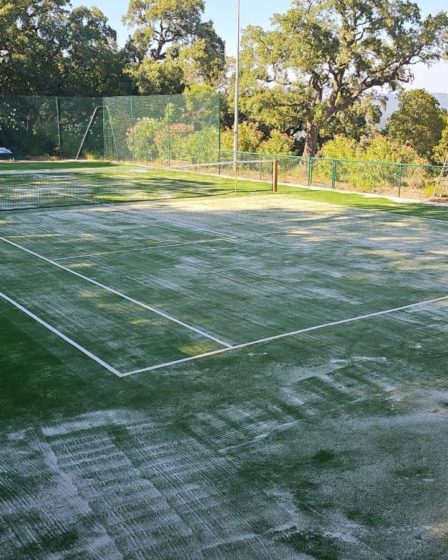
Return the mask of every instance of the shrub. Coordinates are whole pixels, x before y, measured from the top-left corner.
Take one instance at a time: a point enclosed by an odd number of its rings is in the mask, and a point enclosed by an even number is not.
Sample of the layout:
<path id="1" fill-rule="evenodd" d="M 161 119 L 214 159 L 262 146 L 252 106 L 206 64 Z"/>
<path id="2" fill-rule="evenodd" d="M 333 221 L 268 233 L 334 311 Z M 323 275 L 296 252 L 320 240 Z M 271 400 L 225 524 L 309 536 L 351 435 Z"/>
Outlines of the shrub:
<path id="1" fill-rule="evenodd" d="M 403 178 L 403 169 L 393 163 L 416 164 L 424 165 L 428 162 L 420 157 L 411 146 L 402 144 L 385 136 L 378 134 L 373 137 L 362 139 L 360 143 L 343 136 L 339 136 L 325 144 L 320 154 L 327 158 L 346 160 L 337 164 L 338 175 L 337 180 L 356 190 L 368 192 L 378 192 L 395 189 Z M 417 167 L 412 170 L 411 178 L 406 183 L 414 188 L 421 188 L 426 182 L 426 169 Z M 321 170 L 327 177 L 331 173 L 330 168 L 331 162 L 325 162 L 319 166 Z"/>
<path id="2" fill-rule="evenodd" d="M 325 143 L 321 150 L 320 155 L 325 158 L 340 159 L 347 160 L 351 160 L 356 158 L 357 148 L 357 143 L 354 139 L 346 137 L 342 135 L 337 135 L 335 138 Z"/>
<path id="3" fill-rule="evenodd" d="M 250 152 L 252 153 L 257 151 L 263 139 L 263 133 L 258 129 L 256 124 L 248 122 L 246 122 L 239 125 L 239 152 Z M 221 136 L 221 147 L 224 152 L 232 152 L 234 148 L 234 133 L 233 129 L 226 129 Z"/>
<path id="4" fill-rule="evenodd" d="M 157 134 L 164 125 L 164 123 L 152 118 L 142 118 L 132 127 L 128 130 L 127 137 L 128 146 L 131 153 L 134 153 L 135 158 L 139 161 L 152 161 L 158 158 L 158 148 L 155 139 Z"/>
<path id="5" fill-rule="evenodd" d="M 258 152 L 262 153 L 275 154 L 292 154 L 294 149 L 294 145 L 295 143 L 294 139 L 287 134 L 282 132 L 278 130 L 273 130 L 269 139 L 262 141 L 258 148 Z"/>

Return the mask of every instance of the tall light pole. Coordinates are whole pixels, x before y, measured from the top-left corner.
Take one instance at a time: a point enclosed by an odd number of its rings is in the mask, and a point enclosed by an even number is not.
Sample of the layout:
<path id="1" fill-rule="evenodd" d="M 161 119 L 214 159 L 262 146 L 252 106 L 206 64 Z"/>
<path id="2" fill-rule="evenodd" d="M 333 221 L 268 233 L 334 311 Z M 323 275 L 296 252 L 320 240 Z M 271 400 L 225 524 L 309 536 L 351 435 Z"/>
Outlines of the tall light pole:
<path id="1" fill-rule="evenodd" d="M 241 15 L 240 0 L 237 0 L 237 50 L 236 59 L 235 82 L 235 96 L 234 103 L 235 107 L 234 124 L 234 164 L 236 165 L 238 161 L 239 141 L 239 96 L 240 74 L 240 67 L 241 33 Z"/>

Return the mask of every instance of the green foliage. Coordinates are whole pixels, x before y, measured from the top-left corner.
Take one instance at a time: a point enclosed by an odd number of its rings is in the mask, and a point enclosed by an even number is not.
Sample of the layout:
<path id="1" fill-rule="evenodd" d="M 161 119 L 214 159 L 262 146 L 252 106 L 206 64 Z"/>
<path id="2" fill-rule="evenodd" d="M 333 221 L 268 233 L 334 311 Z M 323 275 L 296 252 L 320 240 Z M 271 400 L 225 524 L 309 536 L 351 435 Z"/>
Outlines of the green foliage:
<path id="1" fill-rule="evenodd" d="M 360 147 L 359 152 L 364 155 L 364 159 L 368 160 L 401 163 L 428 164 L 428 162 L 418 154 L 418 152 L 411 146 L 407 144 L 403 144 L 392 139 L 379 134 L 373 137 L 374 138 L 369 139 L 366 146 L 361 144 Z"/>
<path id="2" fill-rule="evenodd" d="M 359 0 L 350 2 L 313 0 L 294 0 L 290 10 L 273 18 L 274 30 L 266 31 L 259 27 L 249 27 L 243 36 L 242 77 L 243 110 L 269 124 L 283 123 L 282 130 L 306 130 L 305 156 L 316 155 L 319 137 L 328 131 L 368 94 L 384 86 L 396 88 L 397 84 L 412 81 L 411 67 L 417 63 L 431 64 L 446 54 L 448 39 L 448 16 L 445 12 L 423 19 L 418 5 L 407 0 Z"/>
<path id="3" fill-rule="evenodd" d="M 373 137 L 364 139 L 359 143 L 347 137 L 339 136 L 325 144 L 320 152 L 323 157 L 339 160 L 337 167 L 338 174 L 337 179 L 340 183 L 346 183 L 351 189 L 369 192 L 381 192 L 385 190 L 397 188 L 404 179 L 404 167 L 395 164 L 416 164 L 421 166 L 412 169 L 412 173 L 408 180 L 408 186 L 421 189 L 429 182 L 424 165 L 428 162 L 421 158 L 411 146 L 403 144 L 382 135 L 378 134 Z M 333 161 L 319 162 L 318 173 L 326 178 L 331 177 L 333 170 Z"/>
<path id="4" fill-rule="evenodd" d="M 349 160 L 356 159 L 357 155 L 357 149 L 358 143 L 353 139 L 341 135 L 337 135 L 334 139 L 329 141 L 325 143 L 320 152 L 320 155 L 325 158 L 340 159 Z"/>
<path id="5" fill-rule="evenodd" d="M 162 64 L 151 59 L 145 59 L 138 65 L 131 65 L 127 71 L 129 75 L 132 79 L 139 93 L 143 95 L 176 94 L 182 93 L 185 87 L 184 79 L 182 70 L 179 65 L 171 60 L 169 60 Z"/>
<path id="6" fill-rule="evenodd" d="M 435 147 L 433 156 L 436 162 L 443 164 L 448 156 L 448 116 L 445 116 L 444 120 L 445 124 L 441 139 L 438 145 Z"/>
<path id="7" fill-rule="evenodd" d="M 393 114 L 390 118 L 388 130 L 391 137 L 403 144 L 408 144 L 414 148 L 420 156 L 429 159 L 433 158 L 434 148 L 440 143 L 445 125 L 445 113 L 436 98 L 422 89 L 401 92 L 399 100 L 400 103 L 398 111 Z"/>
<path id="8" fill-rule="evenodd" d="M 219 155 L 217 147 L 217 136 L 218 132 L 216 127 L 204 127 L 198 131 L 190 130 L 188 134 L 176 134 L 173 147 L 173 157 L 174 159 L 191 163 L 200 163 L 213 162 L 217 161 Z"/>
<path id="9" fill-rule="evenodd" d="M 143 118 L 136 123 L 133 128 L 128 131 L 128 143 L 129 151 L 134 154 L 136 159 L 139 161 L 152 161 L 156 159 L 159 152 L 155 140 L 156 133 L 160 131 L 161 123 L 155 119 L 151 118 Z"/>
<path id="10" fill-rule="evenodd" d="M 258 148 L 258 152 L 262 153 L 275 154 L 293 154 L 295 142 L 294 139 L 286 134 L 281 132 L 277 130 L 273 130 L 270 137 L 262 142 L 261 143 Z"/>
<path id="11" fill-rule="evenodd" d="M 124 73 L 124 69 L 127 62 L 126 54 L 118 48 L 116 32 L 109 25 L 106 16 L 97 8 L 78 7 L 74 9 L 69 13 L 65 27 L 65 44 L 63 48 L 63 55 L 60 59 L 60 66 L 64 79 L 60 94 L 75 96 L 122 95 L 131 92 L 131 83 Z"/>
<path id="12" fill-rule="evenodd" d="M 107 19 L 99 9 L 82 7 L 71 10 L 68 0 L 48 0 L 41 2 L 34 0 L 21 0 L 10 2 L 3 0 L 0 4 L 0 90 L 3 95 L 79 95 L 90 96 L 127 93 L 132 85 L 124 75 L 125 53 L 119 50 L 116 41 L 116 34 L 108 24 Z"/>
<path id="13" fill-rule="evenodd" d="M 240 152 L 256 152 L 263 140 L 263 133 L 258 128 L 256 124 L 249 122 L 244 122 L 239 125 L 239 145 L 238 147 Z M 221 147 L 224 152 L 232 152 L 234 148 L 234 133 L 233 129 L 226 129 L 221 136 Z"/>
<path id="14" fill-rule="evenodd" d="M 223 79 L 225 64 L 225 45 L 214 29 L 212 22 L 203 22 L 202 18 L 205 7 L 203 0 L 131 0 L 124 20 L 130 27 L 135 29 L 129 47 L 134 56 L 134 62 L 128 70 L 135 82 L 139 92 L 143 94 L 170 93 L 182 92 L 187 86 L 195 84 L 212 84 L 216 86 Z"/>
<path id="15" fill-rule="evenodd" d="M 339 135 L 332 140 L 328 141 L 321 149 L 320 155 L 325 158 L 329 158 L 347 160 L 372 161 L 394 163 L 404 163 L 427 164 L 428 162 L 420 156 L 411 146 L 403 144 L 381 134 L 377 134 L 372 137 L 363 138 L 359 143 L 352 139 Z"/>
<path id="16" fill-rule="evenodd" d="M 135 154 L 135 158 L 139 161 L 150 161 L 171 162 L 175 161 L 191 163 L 211 162 L 216 160 L 218 156 L 217 143 L 218 128 L 214 126 L 205 126 L 196 131 L 194 125 L 177 122 L 171 122 L 166 119 L 158 120 L 151 118 L 142 118 L 127 133 L 129 151 Z"/>
<path id="17" fill-rule="evenodd" d="M 361 137 L 370 136 L 376 133 L 381 119 L 381 107 L 382 97 L 376 93 L 374 94 L 366 94 L 358 101 L 344 111 L 338 114 L 323 126 L 320 132 L 320 141 L 324 143 L 338 135 L 346 136 L 360 142 Z"/>

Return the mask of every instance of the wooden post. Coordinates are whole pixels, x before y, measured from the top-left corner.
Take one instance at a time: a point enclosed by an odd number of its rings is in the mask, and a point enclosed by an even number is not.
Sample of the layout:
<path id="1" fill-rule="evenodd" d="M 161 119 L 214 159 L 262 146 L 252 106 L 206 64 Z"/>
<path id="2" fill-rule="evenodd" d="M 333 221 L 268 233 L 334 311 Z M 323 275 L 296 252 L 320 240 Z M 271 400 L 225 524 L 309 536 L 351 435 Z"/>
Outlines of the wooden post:
<path id="1" fill-rule="evenodd" d="M 275 159 L 273 162 L 273 192 L 276 193 L 278 192 L 279 174 L 279 160 Z"/>

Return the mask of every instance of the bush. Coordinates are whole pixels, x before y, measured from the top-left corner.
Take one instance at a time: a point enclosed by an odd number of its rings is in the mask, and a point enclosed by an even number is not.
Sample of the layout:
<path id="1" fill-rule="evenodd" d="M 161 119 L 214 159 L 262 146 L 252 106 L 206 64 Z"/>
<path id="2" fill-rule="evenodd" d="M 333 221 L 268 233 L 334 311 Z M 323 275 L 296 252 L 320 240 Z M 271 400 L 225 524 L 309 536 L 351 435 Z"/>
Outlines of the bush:
<path id="1" fill-rule="evenodd" d="M 164 123 L 152 118 L 142 118 L 132 128 L 128 130 L 127 139 L 129 150 L 135 157 L 139 161 L 151 161 L 156 160 L 159 154 L 157 145 L 155 139 L 157 134 L 164 125 Z"/>
<path id="2" fill-rule="evenodd" d="M 358 149 L 357 155 L 358 159 L 373 161 L 377 161 L 399 163 L 404 163 L 427 164 L 427 160 L 419 156 L 415 149 L 411 146 L 378 134 L 365 143 L 365 147 L 361 144 Z"/>
<path id="3" fill-rule="evenodd" d="M 258 152 L 262 153 L 273 154 L 292 154 L 294 150 L 295 140 L 288 135 L 278 130 L 274 130 L 271 134 L 270 138 L 261 142 L 258 148 Z"/>
<path id="4" fill-rule="evenodd" d="M 263 139 L 263 133 L 258 129 L 256 124 L 248 122 L 246 122 L 239 125 L 239 145 L 238 147 L 240 152 L 250 152 L 252 153 L 257 151 Z M 234 148 L 234 133 L 233 129 L 226 129 L 221 136 L 221 149 L 226 152 L 232 152 Z"/>
<path id="5" fill-rule="evenodd" d="M 320 155 L 325 158 L 349 160 L 356 159 L 357 151 L 357 143 L 354 139 L 350 138 L 340 135 L 338 135 L 333 139 L 324 144 L 321 150 Z"/>
<path id="6" fill-rule="evenodd" d="M 218 136 L 219 132 L 216 126 L 208 126 L 210 127 L 205 127 L 196 132 L 193 132 L 181 140 L 181 144 L 183 157 L 178 159 L 191 163 L 203 163 L 214 162 L 218 160 Z"/>
<path id="7" fill-rule="evenodd" d="M 135 158 L 140 161 L 176 161 L 192 163 L 196 163 L 216 161 L 218 157 L 218 128 L 213 126 L 204 127 L 196 131 L 194 125 L 182 123 L 169 123 L 165 120 L 158 120 L 150 118 L 145 118 L 138 121 L 135 126 L 129 129 L 127 136 L 128 140 L 128 147 L 131 153 L 135 150 Z"/>
<path id="8" fill-rule="evenodd" d="M 358 143 L 351 139 L 343 136 L 339 136 L 325 144 L 320 152 L 323 157 L 341 160 L 345 160 L 337 164 L 338 175 L 337 180 L 356 190 L 367 192 L 380 192 L 395 189 L 403 178 L 402 174 L 404 170 L 393 163 L 416 164 L 423 165 L 428 162 L 420 157 L 411 146 L 402 144 L 382 135 L 378 134 L 370 138 L 365 138 Z M 412 188 L 422 188 L 426 181 L 426 169 L 415 167 L 412 172 Z M 327 176 L 331 173 L 330 168 L 332 162 L 323 162 L 318 169 Z M 405 181 L 410 186 L 410 181 Z"/>

